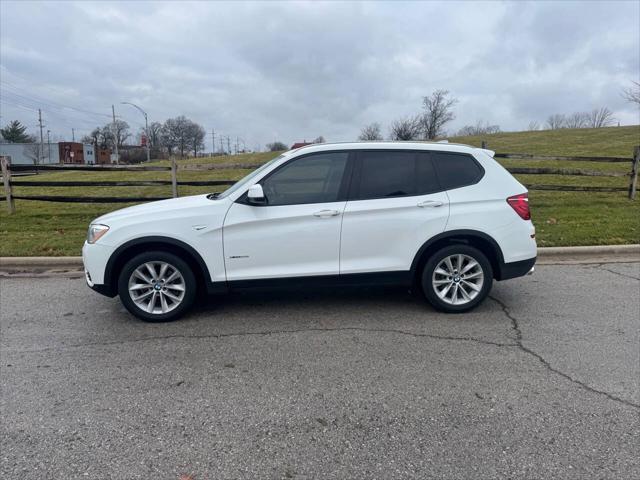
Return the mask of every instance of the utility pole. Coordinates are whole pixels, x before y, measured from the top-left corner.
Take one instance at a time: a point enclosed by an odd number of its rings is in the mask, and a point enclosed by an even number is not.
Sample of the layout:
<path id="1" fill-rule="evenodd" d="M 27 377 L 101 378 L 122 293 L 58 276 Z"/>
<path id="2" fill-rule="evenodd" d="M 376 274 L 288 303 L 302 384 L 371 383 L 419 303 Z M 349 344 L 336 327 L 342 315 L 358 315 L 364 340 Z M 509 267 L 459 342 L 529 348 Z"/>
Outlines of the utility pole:
<path id="1" fill-rule="evenodd" d="M 115 108 L 113 104 L 112 104 L 113 126 L 112 131 L 114 141 L 115 151 L 116 164 L 120 163 L 119 162 L 118 146 L 118 142 L 116 132 L 116 125 Z"/>
<path id="2" fill-rule="evenodd" d="M 146 154 L 147 162 L 151 161 L 150 160 L 150 142 L 148 126 L 148 118 L 147 114 L 143 109 L 136 105 L 132 103 L 128 102 L 121 102 L 121 104 L 125 104 L 130 105 L 134 107 L 140 111 L 143 115 L 145 119 L 145 127 L 146 145 L 145 143 L 146 149 Z M 114 120 L 114 125 L 115 123 L 115 118 Z"/>
<path id="3" fill-rule="evenodd" d="M 228 150 L 230 154 L 231 153 L 230 136 L 227 135 L 227 150 Z"/>
<path id="4" fill-rule="evenodd" d="M 51 151 L 50 134 L 50 130 L 47 130 L 47 135 L 48 153 L 48 163 L 51 163 Z"/>
<path id="5" fill-rule="evenodd" d="M 238 153 L 238 136 L 236 136 L 235 151 L 236 156 Z"/>
<path id="6" fill-rule="evenodd" d="M 72 142 L 75 142 L 75 130 L 76 129 L 72 128 Z"/>
<path id="7" fill-rule="evenodd" d="M 38 163 L 42 162 L 44 158 L 44 150 L 43 131 L 43 127 L 42 120 L 41 109 L 38 109 L 39 119 L 38 118 L 39 123 L 40 135 L 40 148 Z"/>

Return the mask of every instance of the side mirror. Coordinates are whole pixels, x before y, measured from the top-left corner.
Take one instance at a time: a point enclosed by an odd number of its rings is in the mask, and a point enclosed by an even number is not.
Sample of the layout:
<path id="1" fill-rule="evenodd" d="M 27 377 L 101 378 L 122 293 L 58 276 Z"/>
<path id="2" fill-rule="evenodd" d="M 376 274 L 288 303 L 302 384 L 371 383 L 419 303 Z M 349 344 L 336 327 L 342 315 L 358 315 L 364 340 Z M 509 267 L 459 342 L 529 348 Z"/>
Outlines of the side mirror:
<path id="1" fill-rule="evenodd" d="M 249 203 L 258 205 L 267 203 L 262 186 L 259 184 L 254 184 L 248 189 L 247 196 Z"/>

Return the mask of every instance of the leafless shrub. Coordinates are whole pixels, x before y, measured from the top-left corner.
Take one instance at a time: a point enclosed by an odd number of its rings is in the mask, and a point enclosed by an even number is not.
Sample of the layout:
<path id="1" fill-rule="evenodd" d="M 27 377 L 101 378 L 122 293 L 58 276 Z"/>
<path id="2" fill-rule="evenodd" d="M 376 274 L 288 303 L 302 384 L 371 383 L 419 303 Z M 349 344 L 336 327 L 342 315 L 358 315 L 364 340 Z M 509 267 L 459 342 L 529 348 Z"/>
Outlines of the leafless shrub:
<path id="1" fill-rule="evenodd" d="M 589 123 L 589 113 L 583 112 L 575 112 L 567 117 L 564 124 L 566 128 L 573 128 L 575 129 L 588 127 Z"/>
<path id="2" fill-rule="evenodd" d="M 612 125 L 614 122 L 613 113 L 606 107 L 600 107 L 602 108 L 592 110 L 592 111 L 588 116 L 588 127 L 593 128 L 600 128 Z"/>
<path id="3" fill-rule="evenodd" d="M 555 114 L 548 117 L 546 124 L 549 129 L 554 130 L 558 129 L 565 128 L 566 118 L 564 114 Z"/>
<path id="4" fill-rule="evenodd" d="M 498 133 L 501 131 L 499 125 L 491 125 L 487 122 L 479 121 L 474 125 L 468 125 L 463 127 L 458 131 L 457 136 L 463 136 L 484 135 Z"/>
<path id="5" fill-rule="evenodd" d="M 396 120 L 391 124 L 390 131 L 390 136 L 391 140 L 407 141 L 419 139 L 423 129 L 422 119 L 418 116 L 414 117 L 407 117 Z"/>
<path id="6" fill-rule="evenodd" d="M 364 127 L 363 127 L 359 136 L 358 139 L 362 141 L 379 141 L 383 140 L 381 132 L 381 127 L 379 123 L 373 123 Z"/>

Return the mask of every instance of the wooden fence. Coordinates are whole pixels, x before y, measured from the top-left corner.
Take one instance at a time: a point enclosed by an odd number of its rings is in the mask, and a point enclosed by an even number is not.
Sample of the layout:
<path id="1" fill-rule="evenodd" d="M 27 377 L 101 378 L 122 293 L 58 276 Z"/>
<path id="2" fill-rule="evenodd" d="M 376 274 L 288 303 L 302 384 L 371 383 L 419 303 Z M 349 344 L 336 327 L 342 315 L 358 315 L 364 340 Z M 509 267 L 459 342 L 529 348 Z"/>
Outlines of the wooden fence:
<path id="1" fill-rule="evenodd" d="M 13 186 L 28 187 L 112 187 L 171 186 L 173 198 L 178 197 L 178 186 L 224 186 L 233 184 L 236 180 L 178 181 L 178 170 L 189 171 L 198 171 L 236 169 L 253 170 L 262 164 L 233 163 L 219 164 L 189 164 L 178 166 L 174 158 L 170 166 L 72 165 L 38 165 L 38 171 L 83 171 L 96 173 L 120 171 L 133 172 L 170 172 L 170 180 L 98 181 L 27 181 L 11 182 L 12 172 L 25 172 L 34 171 L 35 167 L 28 165 L 9 165 L 8 157 L 0 157 L 5 196 L 0 200 L 6 200 L 9 213 L 15 212 L 15 199 L 39 201 L 85 203 L 132 203 L 166 199 L 172 197 L 75 196 L 13 195 Z M 514 174 L 605 177 L 629 177 L 629 187 L 611 187 L 568 185 L 526 184 L 528 190 L 599 192 L 628 192 L 629 199 L 636 199 L 638 169 L 640 161 L 640 147 L 635 147 L 632 157 L 611 157 L 549 156 L 530 154 L 496 153 L 495 158 L 522 160 L 542 160 L 613 163 L 631 163 L 631 169 L 629 173 L 569 168 L 525 167 L 508 167 L 508 171 Z"/>

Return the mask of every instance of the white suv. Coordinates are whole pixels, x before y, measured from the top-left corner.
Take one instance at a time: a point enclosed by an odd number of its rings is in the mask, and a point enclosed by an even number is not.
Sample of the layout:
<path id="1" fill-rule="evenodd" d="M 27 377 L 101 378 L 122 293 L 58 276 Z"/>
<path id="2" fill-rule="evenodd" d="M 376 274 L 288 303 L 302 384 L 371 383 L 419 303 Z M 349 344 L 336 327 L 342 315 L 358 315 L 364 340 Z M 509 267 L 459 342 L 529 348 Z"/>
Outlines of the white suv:
<path id="1" fill-rule="evenodd" d="M 322 284 L 400 284 L 419 287 L 433 307 L 446 312 L 464 312 L 478 305 L 488 294 L 494 281 L 522 276 L 533 270 L 536 257 L 535 229 L 531 222 L 526 189 L 492 158 L 492 151 L 454 144 L 373 142 L 369 143 L 318 144 L 286 152 L 249 174 L 222 194 L 199 195 L 149 203 L 119 210 L 96 219 L 90 226 L 82 254 L 89 287 L 111 297 L 118 294 L 128 311 L 146 321 L 164 321 L 177 318 L 191 306 L 198 292 L 219 293 L 235 289 L 269 286 L 312 286 Z"/>

